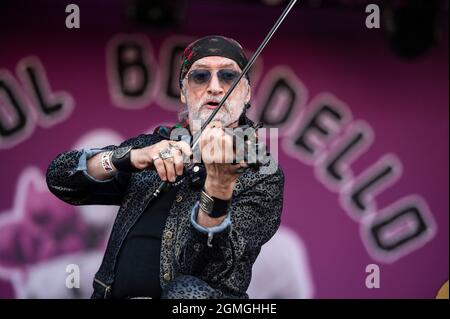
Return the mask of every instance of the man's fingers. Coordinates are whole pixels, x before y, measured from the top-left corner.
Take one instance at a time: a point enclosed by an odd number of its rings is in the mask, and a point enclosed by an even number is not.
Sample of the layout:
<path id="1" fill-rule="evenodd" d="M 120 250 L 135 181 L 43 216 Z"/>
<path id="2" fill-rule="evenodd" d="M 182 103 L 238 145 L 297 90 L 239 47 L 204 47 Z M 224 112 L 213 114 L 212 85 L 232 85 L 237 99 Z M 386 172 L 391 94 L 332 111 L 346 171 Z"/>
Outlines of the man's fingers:
<path id="1" fill-rule="evenodd" d="M 167 179 L 171 182 L 175 182 L 176 178 L 176 175 L 175 170 L 173 157 L 169 157 L 171 158 L 167 158 L 162 162 L 164 162 L 165 170 L 167 175 Z"/>
<path id="2" fill-rule="evenodd" d="M 227 134 L 224 134 L 222 137 L 222 147 L 223 145 L 222 151 L 224 152 L 223 157 L 224 163 L 233 163 L 233 162 L 235 155 L 234 149 L 233 146 L 233 137 Z"/>
<path id="3" fill-rule="evenodd" d="M 202 133 L 200 146 L 201 144 L 202 159 L 207 163 L 225 163 L 225 140 L 223 140 L 225 133 L 221 126 L 221 122 L 215 122 L 218 124 L 211 123 Z M 217 124 L 219 126 L 213 126 Z"/>
<path id="4" fill-rule="evenodd" d="M 164 162 L 160 157 L 153 159 L 153 164 L 161 180 L 166 181 L 167 179 L 167 175 L 165 167 Z"/>
<path id="5" fill-rule="evenodd" d="M 208 124 L 208 126 L 202 131 L 201 136 L 201 140 L 207 142 L 209 142 L 213 136 L 220 135 L 223 133 L 222 124 L 220 121 L 213 121 L 212 123 Z"/>
<path id="6" fill-rule="evenodd" d="M 183 141 L 172 141 L 164 140 L 150 147 L 147 152 L 149 162 L 148 166 L 153 165 L 162 181 L 166 181 L 175 182 L 177 175 L 183 174 L 185 160 L 189 159 L 192 153 L 191 149 L 189 144 Z M 173 156 L 167 158 L 165 154 L 161 157 L 163 151 L 166 152 L 168 149 Z M 188 156 L 187 159 L 183 158 L 183 156 Z"/>
<path id="7" fill-rule="evenodd" d="M 192 153 L 192 152 L 191 148 L 189 144 L 183 141 L 179 141 L 177 142 L 170 142 L 170 144 L 175 153 L 177 154 L 181 152 L 181 154 L 184 158 L 185 161 L 188 162 Z"/>
<path id="8" fill-rule="evenodd" d="M 182 150 L 173 150 L 174 156 L 174 164 L 176 175 L 178 175 L 179 176 L 183 174 L 184 165 L 183 161 L 183 157 L 181 151 Z"/>

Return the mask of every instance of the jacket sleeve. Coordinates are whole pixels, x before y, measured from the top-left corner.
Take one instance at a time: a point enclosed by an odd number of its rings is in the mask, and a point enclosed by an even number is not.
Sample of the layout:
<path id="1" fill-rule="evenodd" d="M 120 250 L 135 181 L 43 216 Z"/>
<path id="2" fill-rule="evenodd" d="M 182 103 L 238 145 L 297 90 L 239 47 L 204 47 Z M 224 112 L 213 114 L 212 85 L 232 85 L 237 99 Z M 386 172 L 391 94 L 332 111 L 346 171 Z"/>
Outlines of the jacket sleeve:
<path id="1" fill-rule="evenodd" d="M 248 298 L 246 291 L 250 283 L 252 266 L 260 251 L 262 245 L 268 241 L 275 233 L 280 225 L 283 200 L 284 176 L 279 167 L 275 173 L 266 175 L 251 188 L 241 190 L 233 197 L 230 209 L 230 223 L 224 223 L 229 226 L 219 232 L 215 230 L 213 238 L 208 238 L 208 233 L 201 231 L 192 225 L 178 260 L 183 274 L 197 276 L 218 291 L 218 295 L 224 298 Z"/>
<path id="2" fill-rule="evenodd" d="M 59 154 L 50 164 L 47 170 L 46 179 L 49 190 L 60 199 L 72 205 L 89 205 L 93 204 L 110 205 L 120 205 L 127 188 L 131 175 L 130 173 L 119 172 L 109 179 L 101 181 L 95 179 L 87 173 L 86 162 L 90 157 L 100 152 L 113 150 L 119 147 L 128 146 L 133 146 L 137 148 L 150 145 L 151 135 L 146 135 L 142 134 L 137 137 L 129 139 L 118 146 L 110 145 L 100 149 L 80 150 L 75 150 Z"/>

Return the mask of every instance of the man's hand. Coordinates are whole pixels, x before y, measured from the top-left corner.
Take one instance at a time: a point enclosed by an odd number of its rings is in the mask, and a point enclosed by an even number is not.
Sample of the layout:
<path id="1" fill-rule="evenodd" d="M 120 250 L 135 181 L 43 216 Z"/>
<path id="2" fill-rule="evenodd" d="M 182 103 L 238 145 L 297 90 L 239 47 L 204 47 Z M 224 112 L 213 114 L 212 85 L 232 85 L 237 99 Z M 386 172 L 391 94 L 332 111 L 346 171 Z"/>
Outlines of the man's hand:
<path id="1" fill-rule="evenodd" d="M 162 181 L 167 181 L 174 182 L 177 176 L 183 175 L 184 164 L 183 159 L 184 161 L 183 155 L 189 158 L 191 154 L 190 145 L 182 141 L 177 142 L 173 141 L 164 140 L 155 144 L 139 149 L 135 149 L 131 150 L 131 162 L 134 167 L 138 169 L 156 169 Z M 173 157 L 164 159 L 160 157 L 160 152 L 166 149 L 169 149 Z"/>
<path id="2" fill-rule="evenodd" d="M 233 137 L 225 133 L 220 122 L 216 121 L 211 123 L 202 133 L 200 143 L 202 157 L 207 173 L 204 189 L 208 195 L 225 200 L 230 200 L 232 196 L 233 191 L 236 181 L 240 174 L 239 170 L 247 165 L 245 163 L 233 164 L 234 153 L 233 144 Z M 220 224 L 226 216 L 215 218 L 210 217 L 202 210 L 197 219 L 198 223 L 206 227 L 211 227 Z"/>
<path id="3" fill-rule="evenodd" d="M 233 161 L 235 154 L 233 147 L 233 137 L 225 133 L 222 127 L 222 122 L 216 121 L 210 124 L 202 133 L 200 142 L 202 157 L 207 173 L 207 177 L 205 183 L 205 191 L 211 196 L 226 200 L 231 198 L 234 187 L 239 174 L 239 169 L 246 166 L 244 162 L 237 164 L 233 164 Z"/>

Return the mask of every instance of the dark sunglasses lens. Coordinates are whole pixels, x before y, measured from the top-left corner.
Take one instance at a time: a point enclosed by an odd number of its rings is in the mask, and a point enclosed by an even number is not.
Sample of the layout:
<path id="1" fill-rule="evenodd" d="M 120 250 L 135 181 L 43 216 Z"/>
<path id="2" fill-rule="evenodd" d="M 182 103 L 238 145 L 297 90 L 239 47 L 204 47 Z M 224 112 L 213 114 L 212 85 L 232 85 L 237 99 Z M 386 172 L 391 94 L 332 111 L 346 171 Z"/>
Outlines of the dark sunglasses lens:
<path id="1" fill-rule="evenodd" d="M 218 74 L 219 79 L 223 81 L 225 83 L 230 84 L 239 76 L 239 72 L 232 70 L 228 70 L 224 69 L 219 71 Z"/>
<path id="2" fill-rule="evenodd" d="M 188 78 L 188 79 L 196 84 L 205 84 L 210 80 L 211 76 L 211 75 L 210 71 L 206 70 L 195 70 L 191 72 Z"/>

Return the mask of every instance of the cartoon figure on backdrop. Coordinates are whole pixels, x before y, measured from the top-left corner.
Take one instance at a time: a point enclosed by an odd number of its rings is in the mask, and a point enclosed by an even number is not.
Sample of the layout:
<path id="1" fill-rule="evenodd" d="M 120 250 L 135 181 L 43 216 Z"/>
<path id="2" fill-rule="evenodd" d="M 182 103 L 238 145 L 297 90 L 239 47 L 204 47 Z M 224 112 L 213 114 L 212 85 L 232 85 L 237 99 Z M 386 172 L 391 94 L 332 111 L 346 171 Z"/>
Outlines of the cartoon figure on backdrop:
<path id="1" fill-rule="evenodd" d="M 101 261 L 107 238 L 111 228 L 117 208 L 112 206 L 85 206 L 73 207 L 58 200 L 49 192 L 45 181 L 45 177 L 38 168 L 30 167 L 23 170 L 18 179 L 13 206 L 10 210 L 0 213 L 0 279 L 11 282 L 14 295 L 10 297 L 23 298 L 86 298 L 92 294 L 91 281 Z M 83 136 L 75 143 L 74 148 L 91 147 L 95 145 L 117 143 L 123 139 L 117 134 L 108 130 L 96 130 Z M 67 273 L 67 265 L 77 265 L 80 270 L 79 286 L 69 290 L 66 285 Z"/>
<path id="2" fill-rule="evenodd" d="M 312 276 L 309 265 L 306 247 L 300 237 L 286 226 L 280 226 L 275 235 L 262 247 L 261 252 L 256 261 L 253 267 L 251 283 L 247 291 L 250 298 L 259 299 L 309 299 L 314 297 L 314 286 Z M 270 279 L 270 285 L 266 284 L 269 277 Z"/>

